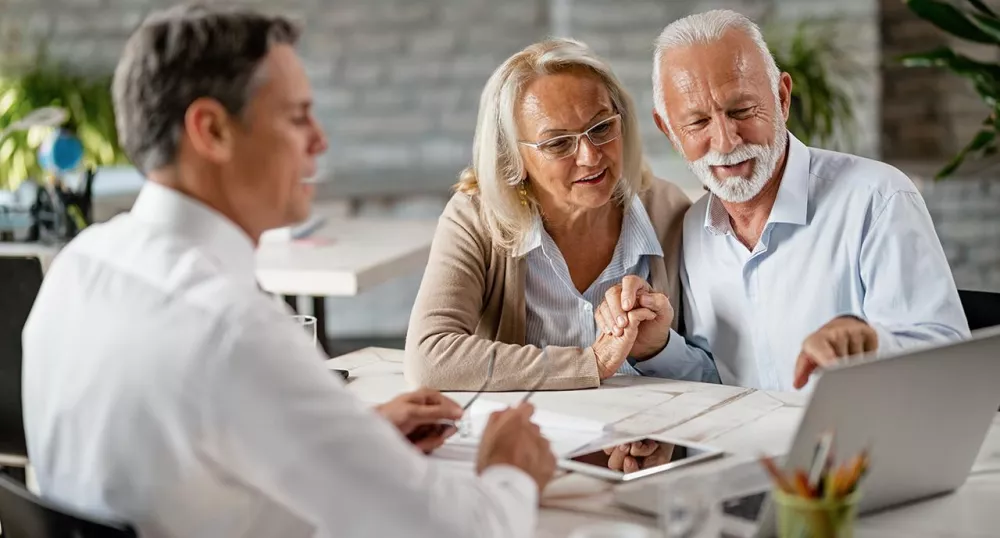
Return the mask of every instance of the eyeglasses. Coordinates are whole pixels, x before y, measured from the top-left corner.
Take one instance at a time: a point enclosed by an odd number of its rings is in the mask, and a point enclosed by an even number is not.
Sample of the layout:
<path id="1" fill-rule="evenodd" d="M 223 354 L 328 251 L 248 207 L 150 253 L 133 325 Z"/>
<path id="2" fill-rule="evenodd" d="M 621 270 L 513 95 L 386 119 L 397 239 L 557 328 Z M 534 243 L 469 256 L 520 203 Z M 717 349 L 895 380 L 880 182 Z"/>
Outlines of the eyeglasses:
<path id="1" fill-rule="evenodd" d="M 536 143 L 524 141 L 519 141 L 520 144 L 531 147 L 542 153 L 548 160 L 557 160 L 569 157 L 576 154 L 581 136 L 586 136 L 594 146 L 600 146 L 615 140 L 620 137 L 622 132 L 621 115 L 617 114 L 594 125 L 583 133 L 562 135 Z"/>

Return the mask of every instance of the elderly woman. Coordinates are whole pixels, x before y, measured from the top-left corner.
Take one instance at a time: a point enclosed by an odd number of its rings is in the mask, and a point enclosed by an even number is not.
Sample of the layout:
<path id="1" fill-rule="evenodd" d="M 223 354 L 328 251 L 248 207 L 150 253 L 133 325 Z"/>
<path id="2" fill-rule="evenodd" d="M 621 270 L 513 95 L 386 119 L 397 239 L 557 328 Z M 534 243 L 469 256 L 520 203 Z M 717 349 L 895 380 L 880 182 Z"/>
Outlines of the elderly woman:
<path id="1" fill-rule="evenodd" d="M 677 322 L 670 300 L 679 301 L 678 258 L 683 216 L 691 201 L 674 185 L 652 177 L 644 167 L 635 105 L 607 64 L 581 43 L 569 40 L 552 40 L 532 45 L 508 59 L 492 75 L 482 93 L 471 167 L 463 172 L 455 194 L 440 219 L 429 260 L 411 317 L 406 343 L 405 370 L 409 383 L 445 390 L 476 390 L 484 383 L 492 356 L 495 365 L 486 390 L 522 390 L 540 386 L 544 389 L 574 389 L 595 387 L 614 374 L 644 374 L 696 380 L 718 380 L 713 362 L 703 354 L 687 353 L 683 338 L 673 338 Z M 639 323 L 660 325 L 659 342 L 670 331 L 666 347 L 636 339 Z M 623 296 L 638 297 L 638 304 L 616 308 Z M 608 298 L 615 310 L 596 311 Z"/>

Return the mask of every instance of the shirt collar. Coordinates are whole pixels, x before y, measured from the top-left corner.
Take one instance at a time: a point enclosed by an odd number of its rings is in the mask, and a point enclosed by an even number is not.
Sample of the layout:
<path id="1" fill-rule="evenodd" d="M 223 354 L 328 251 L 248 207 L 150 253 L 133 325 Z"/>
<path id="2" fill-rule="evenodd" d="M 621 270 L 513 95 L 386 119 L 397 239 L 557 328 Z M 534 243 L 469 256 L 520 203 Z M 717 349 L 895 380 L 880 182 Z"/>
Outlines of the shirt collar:
<path id="1" fill-rule="evenodd" d="M 785 223 L 799 225 L 807 225 L 808 197 L 810 170 L 810 157 L 809 148 L 795 137 L 792 133 L 788 131 L 788 154 L 776 199 L 768 218 L 768 222 Z M 710 192 L 704 222 L 704 228 L 714 235 L 724 235 L 732 231 L 728 213 L 718 198 Z"/>
<path id="2" fill-rule="evenodd" d="M 170 234 L 183 237 L 196 244 L 213 259 L 221 270 L 251 285 L 256 286 L 254 245 L 250 237 L 230 220 L 202 203 L 175 190 L 152 181 L 146 181 L 141 190 L 129 214 Z"/>
<path id="3" fill-rule="evenodd" d="M 777 196 L 769 216 L 769 222 L 785 223 L 799 225 L 807 225 L 808 198 L 810 171 L 810 156 L 808 147 L 789 132 L 788 137 L 788 156 Z"/>
<path id="4" fill-rule="evenodd" d="M 639 257 L 644 255 L 663 256 L 663 252 L 654 228 L 646 211 L 638 196 L 633 196 L 631 202 L 626 208 L 623 216 L 622 229 L 619 241 L 624 257 L 622 261 L 631 266 L 638 262 Z M 515 257 L 525 256 L 532 251 L 543 246 L 542 236 L 544 232 L 540 215 L 535 214 L 532 226 L 514 253 Z"/>

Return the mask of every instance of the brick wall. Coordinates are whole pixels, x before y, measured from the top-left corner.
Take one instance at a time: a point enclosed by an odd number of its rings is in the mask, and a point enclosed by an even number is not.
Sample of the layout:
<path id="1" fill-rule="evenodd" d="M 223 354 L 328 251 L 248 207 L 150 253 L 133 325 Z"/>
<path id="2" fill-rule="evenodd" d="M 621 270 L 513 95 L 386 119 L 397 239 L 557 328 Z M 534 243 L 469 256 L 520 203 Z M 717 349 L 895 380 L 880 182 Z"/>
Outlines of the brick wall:
<path id="1" fill-rule="evenodd" d="M 932 160 L 943 161 L 949 158 L 970 140 L 989 110 L 965 80 L 943 69 L 902 67 L 897 59 L 900 55 L 926 51 L 942 45 L 952 46 L 962 53 L 984 61 L 997 61 L 1000 57 L 995 47 L 971 44 L 952 38 L 928 23 L 915 16 L 901 0 L 879 0 L 882 56 L 882 123 L 881 140 L 883 157 L 888 160 Z M 1000 2 L 990 0 L 985 3 L 1000 9 Z"/>
<path id="2" fill-rule="evenodd" d="M 909 14 L 901 0 L 253 0 L 244 2 L 305 19 L 307 32 L 301 49 L 316 90 L 317 111 L 333 142 L 325 166 L 334 172 L 333 192 L 426 193 L 422 198 L 370 198 L 360 204 L 362 214 L 391 216 L 436 216 L 459 168 L 468 162 L 479 91 L 491 71 L 509 54 L 548 35 L 571 35 L 587 42 L 610 61 L 641 107 L 646 150 L 658 174 L 692 187 L 695 183 L 652 124 L 650 83 L 652 40 L 666 22 L 690 13 L 718 7 L 732 7 L 760 20 L 791 24 L 805 17 L 839 17 L 840 43 L 863 71 L 855 91 L 859 131 L 852 141 L 854 152 L 894 161 L 947 157 L 967 137 L 981 117 L 981 105 L 963 83 L 946 74 L 929 70 L 901 70 L 890 61 L 897 54 L 933 46 L 941 34 Z M 89 69 L 111 69 L 130 30 L 150 9 L 174 3 L 167 0 L 0 0 L 0 65 L 26 60 L 39 38 L 48 38 L 53 56 Z M 980 181 L 925 186 L 925 194 L 960 286 L 1000 290 L 1000 214 L 1000 187 Z M 403 334 L 420 274 L 387 284 L 357 299 L 330 299 L 331 335 Z"/>
<path id="3" fill-rule="evenodd" d="M 503 59 L 524 46 L 550 35 L 572 35 L 585 41 L 610 60 L 639 103 L 647 147 L 656 172 L 694 186 L 694 180 L 678 162 L 651 120 L 652 101 L 650 83 L 652 41 L 664 24 L 680 16 L 715 7 L 734 7 L 752 16 L 790 22 L 808 16 L 832 16 L 834 9 L 852 31 L 841 40 L 873 74 L 877 65 L 877 21 L 874 0 L 748 0 L 707 2 L 688 0 L 242 0 L 266 10 L 298 17 L 306 21 L 306 33 L 301 49 L 316 90 L 318 116 L 331 137 L 331 149 L 324 163 L 341 192 L 390 191 L 403 184 L 408 191 L 446 191 L 460 168 L 468 162 L 479 94 L 488 75 Z M 87 69 L 111 70 L 128 33 L 150 9 L 174 4 L 168 0 L 0 0 L 0 62 L 26 61 L 40 37 L 47 40 L 53 57 Z M 858 86 L 859 117 L 865 121 L 854 146 L 863 154 L 878 153 L 877 87 L 867 83 Z"/>

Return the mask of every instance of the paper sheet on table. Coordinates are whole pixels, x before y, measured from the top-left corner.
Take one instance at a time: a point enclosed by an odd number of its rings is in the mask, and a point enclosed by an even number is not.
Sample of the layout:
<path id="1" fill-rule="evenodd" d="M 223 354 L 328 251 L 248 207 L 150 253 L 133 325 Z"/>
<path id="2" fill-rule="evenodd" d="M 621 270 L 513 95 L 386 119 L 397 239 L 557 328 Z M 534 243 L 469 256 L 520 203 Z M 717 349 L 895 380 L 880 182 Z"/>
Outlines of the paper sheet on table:
<path id="1" fill-rule="evenodd" d="M 552 450 L 557 456 L 564 456 L 597 442 L 612 438 L 617 435 L 607 431 L 608 424 L 598 421 L 544 410 L 536 409 L 531 421 L 538 425 L 542 433 L 550 442 Z M 470 434 L 466 437 L 456 434 L 443 446 L 433 453 L 433 457 L 454 462 L 475 462 L 478 446 L 489 417 L 494 412 L 508 408 L 508 404 L 481 398 L 474 403 L 470 409 L 466 411 L 471 420 Z"/>

